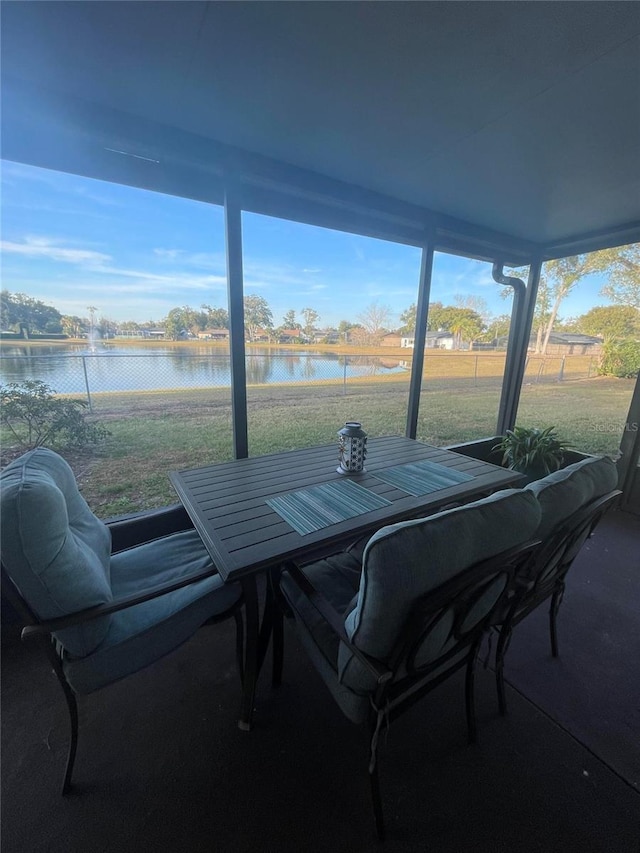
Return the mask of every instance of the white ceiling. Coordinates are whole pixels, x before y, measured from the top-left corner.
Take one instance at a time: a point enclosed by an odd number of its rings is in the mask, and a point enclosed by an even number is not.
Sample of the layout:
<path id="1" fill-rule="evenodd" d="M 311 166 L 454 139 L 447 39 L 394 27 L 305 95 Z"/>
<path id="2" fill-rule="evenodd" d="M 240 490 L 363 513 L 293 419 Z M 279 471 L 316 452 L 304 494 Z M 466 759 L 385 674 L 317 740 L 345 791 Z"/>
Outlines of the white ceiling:
<path id="1" fill-rule="evenodd" d="M 138 118 L 263 155 L 442 213 L 532 241 L 549 244 L 591 231 L 608 231 L 640 223 L 640 4 L 630 2 L 122 2 L 3 2 L 2 7 L 2 86 L 26 83 L 34 91 L 81 99 L 99 107 L 119 110 Z M 46 161 L 47 126 L 43 114 L 41 139 L 23 140 L 29 159 Z M 3 133 L 10 131 L 17 112 L 11 108 L 3 115 Z M 11 158 L 22 159 L 14 136 L 9 147 Z"/>

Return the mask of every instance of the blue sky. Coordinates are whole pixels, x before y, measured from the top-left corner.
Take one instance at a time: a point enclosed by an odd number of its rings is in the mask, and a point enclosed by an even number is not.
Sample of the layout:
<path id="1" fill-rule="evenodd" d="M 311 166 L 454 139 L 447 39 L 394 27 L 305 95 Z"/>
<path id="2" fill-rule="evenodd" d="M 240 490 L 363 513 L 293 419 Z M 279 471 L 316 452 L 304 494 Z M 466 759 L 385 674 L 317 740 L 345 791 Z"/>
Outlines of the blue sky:
<path id="1" fill-rule="evenodd" d="M 97 315 L 115 320 L 160 321 L 172 307 L 187 305 L 198 309 L 202 304 L 227 308 L 222 207 L 13 163 L 2 160 L 2 287 L 12 292 L 23 292 L 54 306 L 62 313 L 87 317 L 89 304 L 98 308 Z M 421 251 L 415 248 L 252 214 L 243 214 L 245 293 L 263 295 L 272 309 L 275 325 L 280 325 L 284 312 L 311 307 L 319 313 L 318 327 L 335 326 L 342 320 L 356 321 L 359 313 L 373 303 L 390 308 L 391 327 L 399 324 L 399 314 L 416 300 Z M 482 298 L 491 314 L 507 313 L 511 305 L 500 296 L 502 288 L 492 281 L 490 264 L 439 254 L 435 258 L 432 299 L 453 305 L 455 298 Z M 562 305 L 561 317 L 576 316 L 607 300 L 599 295 L 602 279 L 592 276 L 582 281 Z"/>

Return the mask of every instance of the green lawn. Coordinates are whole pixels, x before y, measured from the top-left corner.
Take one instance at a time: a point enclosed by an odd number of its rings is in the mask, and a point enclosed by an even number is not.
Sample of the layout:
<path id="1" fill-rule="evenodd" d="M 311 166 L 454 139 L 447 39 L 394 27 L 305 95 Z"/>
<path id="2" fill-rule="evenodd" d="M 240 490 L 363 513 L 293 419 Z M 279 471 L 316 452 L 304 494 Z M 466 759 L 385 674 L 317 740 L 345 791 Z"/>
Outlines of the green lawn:
<path id="1" fill-rule="evenodd" d="M 169 471 L 232 459 L 231 411 L 228 388 L 220 390 L 163 394 L 107 395 L 96 404 L 99 419 L 111 430 L 111 436 L 101 448 L 79 452 L 62 451 L 73 466 L 87 500 L 97 514 L 104 517 L 175 502 L 176 498 L 168 479 Z M 404 433 L 408 394 L 407 380 L 353 384 L 345 395 L 340 386 L 326 384 L 253 387 L 248 390 L 250 455 L 258 455 L 316 444 L 335 443 L 336 433 L 346 420 L 361 420 L 370 436 Z M 583 451 L 610 453 L 617 452 L 634 381 L 601 378 L 577 382 L 524 386 L 519 419 L 520 425 L 555 425 L 564 439 Z M 475 386 L 464 380 L 451 379 L 424 385 L 417 438 L 439 445 L 489 436 L 495 433 L 499 390 L 495 385 Z"/>

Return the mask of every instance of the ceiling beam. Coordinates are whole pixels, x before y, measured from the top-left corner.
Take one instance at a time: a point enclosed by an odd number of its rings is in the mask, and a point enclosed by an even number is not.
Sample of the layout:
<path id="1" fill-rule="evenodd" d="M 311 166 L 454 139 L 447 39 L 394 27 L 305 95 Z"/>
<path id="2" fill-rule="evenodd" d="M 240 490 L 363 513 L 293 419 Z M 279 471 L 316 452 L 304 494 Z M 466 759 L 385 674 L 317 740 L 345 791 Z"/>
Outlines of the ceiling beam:
<path id="1" fill-rule="evenodd" d="M 446 216 L 394 198 L 238 148 L 31 85 L 4 78 L 3 91 L 2 155 L 5 159 L 222 205 L 224 201 L 224 176 L 232 174 L 239 183 L 240 202 L 245 210 L 423 247 L 427 230 L 436 234 L 437 248 L 489 260 L 499 257 L 521 265 L 537 247 L 531 243 L 485 227 Z"/>
<path id="2" fill-rule="evenodd" d="M 640 223 L 621 225 L 613 231 L 581 235 L 542 247 L 522 239 L 453 217 L 226 144 L 25 83 L 5 76 L 3 89 L 2 155 L 5 159 L 220 205 L 224 204 L 224 177 L 231 174 L 237 182 L 240 205 L 247 211 L 421 247 L 425 245 L 427 232 L 434 236 L 436 250 L 514 266 L 523 266 L 541 251 L 545 260 L 640 240 Z"/>

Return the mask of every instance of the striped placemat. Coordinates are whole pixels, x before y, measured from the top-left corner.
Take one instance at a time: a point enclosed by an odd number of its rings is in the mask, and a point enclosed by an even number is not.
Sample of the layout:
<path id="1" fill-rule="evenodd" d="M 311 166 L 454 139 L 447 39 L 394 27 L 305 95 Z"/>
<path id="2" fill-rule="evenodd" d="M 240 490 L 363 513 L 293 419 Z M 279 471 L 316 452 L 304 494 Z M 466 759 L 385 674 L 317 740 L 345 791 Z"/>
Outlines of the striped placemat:
<path id="1" fill-rule="evenodd" d="M 341 480 L 323 484 L 287 494 L 267 499 L 266 503 L 300 534 L 304 535 L 382 507 L 390 505 L 390 501 L 349 480 Z"/>
<path id="2" fill-rule="evenodd" d="M 417 462 L 405 464 L 373 473 L 376 478 L 394 486 L 415 496 L 424 495 L 474 479 L 472 475 L 430 461 L 425 460 Z"/>

